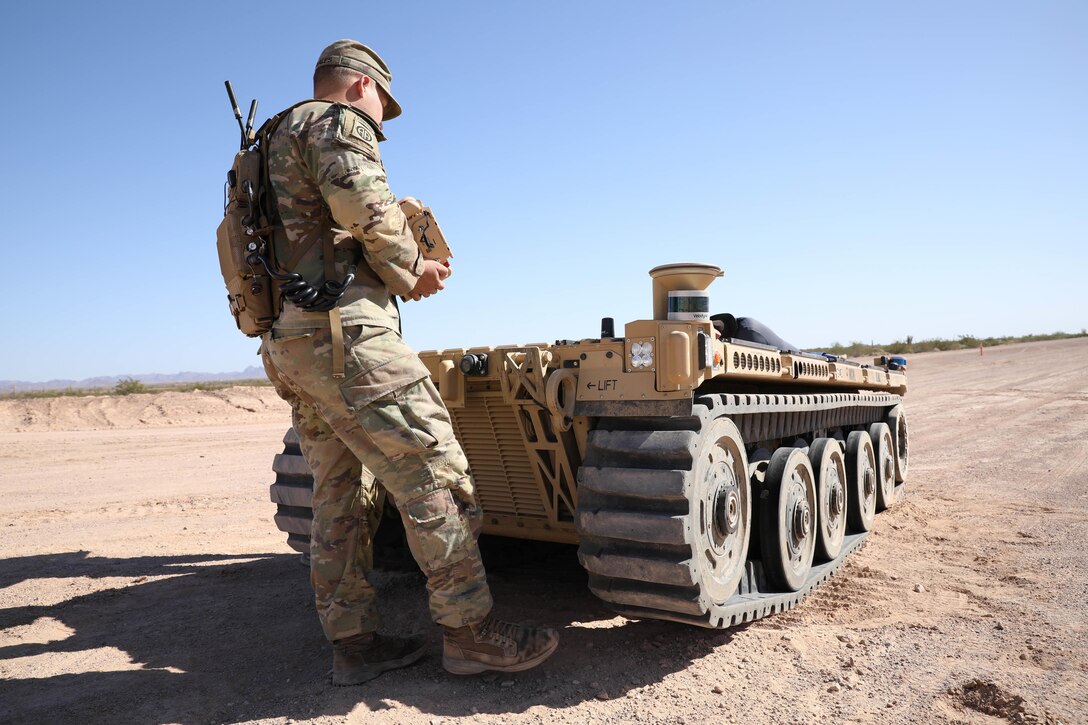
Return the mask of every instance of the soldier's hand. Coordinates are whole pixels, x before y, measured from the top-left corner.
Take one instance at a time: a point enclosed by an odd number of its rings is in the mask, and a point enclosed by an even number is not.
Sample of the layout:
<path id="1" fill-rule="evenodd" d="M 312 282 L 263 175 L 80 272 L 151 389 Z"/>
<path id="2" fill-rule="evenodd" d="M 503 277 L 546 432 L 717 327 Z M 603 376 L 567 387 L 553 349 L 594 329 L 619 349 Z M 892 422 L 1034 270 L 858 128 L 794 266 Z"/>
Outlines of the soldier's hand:
<path id="1" fill-rule="evenodd" d="M 450 274 L 451 270 L 440 262 L 432 260 L 424 260 L 424 269 L 415 286 L 408 296 L 412 299 L 417 301 L 424 297 L 428 297 L 445 288 L 444 281 Z"/>

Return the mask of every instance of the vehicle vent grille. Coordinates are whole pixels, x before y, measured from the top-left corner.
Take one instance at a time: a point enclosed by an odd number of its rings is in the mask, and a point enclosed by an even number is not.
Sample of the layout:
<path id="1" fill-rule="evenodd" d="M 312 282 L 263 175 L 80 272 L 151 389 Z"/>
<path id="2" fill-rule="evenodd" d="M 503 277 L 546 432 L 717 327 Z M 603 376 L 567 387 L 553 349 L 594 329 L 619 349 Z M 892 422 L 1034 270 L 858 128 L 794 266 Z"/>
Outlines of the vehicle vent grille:
<path id="1" fill-rule="evenodd" d="M 518 426 L 513 408 L 504 402 L 501 391 L 476 391 L 467 393 L 466 406 L 450 409 L 456 434 L 470 462 L 479 502 L 486 513 L 515 515 L 519 517 L 547 519 L 539 487 Z"/>
<path id="2" fill-rule="evenodd" d="M 740 371 L 779 373 L 781 370 L 781 362 L 778 358 L 765 354 L 742 353 L 736 350 L 733 355 L 733 368 Z"/>
<path id="3" fill-rule="evenodd" d="M 794 367 L 795 377 L 800 378 L 815 378 L 825 380 L 831 377 L 829 364 L 819 361 L 800 360 L 794 362 Z"/>

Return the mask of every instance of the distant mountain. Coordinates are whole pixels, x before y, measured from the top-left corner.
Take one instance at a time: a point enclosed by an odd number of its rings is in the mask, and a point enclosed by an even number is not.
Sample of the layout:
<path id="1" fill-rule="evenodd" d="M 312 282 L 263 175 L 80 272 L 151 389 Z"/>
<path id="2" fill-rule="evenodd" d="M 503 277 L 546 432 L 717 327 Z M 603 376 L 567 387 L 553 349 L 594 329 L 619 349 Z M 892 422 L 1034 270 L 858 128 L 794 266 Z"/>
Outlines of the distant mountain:
<path id="1" fill-rule="evenodd" d="M 6 380 L 0 381 L 0 392 L 13 392 L 29 390 L 53 390 L 69 388 L 112 388 L 118 381 L 128 378 L 134 378 L 146 384 L 160 384 L 252 379 L 262 379 L 266 376 L 262 367 L 250 366 L 243 371 L 222 373 L 182 372 L 171 374 L 154 373 L 97 377 L 78 380 L 55 379 L 43 382 L 35 382 Z"/>

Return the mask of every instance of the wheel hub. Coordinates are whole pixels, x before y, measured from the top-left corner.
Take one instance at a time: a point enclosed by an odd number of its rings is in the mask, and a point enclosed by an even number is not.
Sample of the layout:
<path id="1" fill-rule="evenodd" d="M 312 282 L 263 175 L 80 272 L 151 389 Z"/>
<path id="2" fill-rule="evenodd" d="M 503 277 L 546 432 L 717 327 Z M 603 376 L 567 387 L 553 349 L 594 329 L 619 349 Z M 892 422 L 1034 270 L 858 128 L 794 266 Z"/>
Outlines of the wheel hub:
<path id="1" fill-rule="evenodd" d="M 863 485 L 865 497 L 868 498 L 875 494 L 875 472 L 871 467 L 866 466 L 863 472 Z"/>
<path id="2" fill-rule="evenodd" d="M 741 527 L 742 505 L 738 482 L 729 459 L 722 459 L 714 462 L 708 474 L 708 498 L 704 500 L 709 508 L 708 515 L 704 518 L 713 548 L 720 554 L 725 553 Z"/>
<path id="3" fill-rule="evenodd" d="M 732 484 L 719 490 L 715 503 L 715 522 L 716 528 L 727 536 L 735 534 L 739 526 L 740 514 L 740 506 L 739 495 L 736 485 Z"/>
<path id="4" fill-rule="evenodd" d="M 843 513 L 843 502 L 844 496 L 843 485 L 838 475 L 837 471 L 832 471 L 828 476 L 827 482 L 828 486 L 828 509 L 829 519 L 837 519 Z"/>
<path id="5" fill-rule="evenodd" d="M 793 524 L 794 534 L 797 539 L 802 539 L 808 536 L 811 525 L 811 519 L 810 512 L 806 504 L 800 504 L 795 507 L 793 514 Z"/>
<path id="6" fill-rule="evenodd" d="M 787 501 L 786 516 L 787 546 L 791 560 L 801 559 L 812 529 L 812 514 L 805 488 L 804 482 L 795 474 L 790 481 Z"/>

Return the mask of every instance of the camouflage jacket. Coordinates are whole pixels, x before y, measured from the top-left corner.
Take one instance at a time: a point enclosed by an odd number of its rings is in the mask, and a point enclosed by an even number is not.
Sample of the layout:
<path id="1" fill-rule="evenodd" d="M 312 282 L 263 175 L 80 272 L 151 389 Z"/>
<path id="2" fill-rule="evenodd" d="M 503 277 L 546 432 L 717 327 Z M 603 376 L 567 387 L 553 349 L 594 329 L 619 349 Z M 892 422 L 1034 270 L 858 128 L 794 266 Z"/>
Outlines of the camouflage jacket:
<path id="1" fill-rule="evenodd" d="M 338 279 L 342 279 L 349 265 L 362 254 L 355 281 L 340 300 L 342 325 L 367 324 L 399 329 L 399 314 L 392 295 L 405 295 L 414 287 L 423 268 L 423 259 L 391 190 L 379 154 L 377 124 L 365 114 L 347 105 L 315 100 L 290 110 L 270 139 L 268 151 L 269 182 L 282 226 L 274 238 L 276 258 L 282 264 L 292 257 L 297 246 L 320 224 L 322 235 L 333 235 Z M 285 300 L 275 328 L 292 329 L 329 326 L 329 313 L 306 312 Z M 323 242 L 318 240 L 294 270 L 316 287 L 324 281 Z"/>

